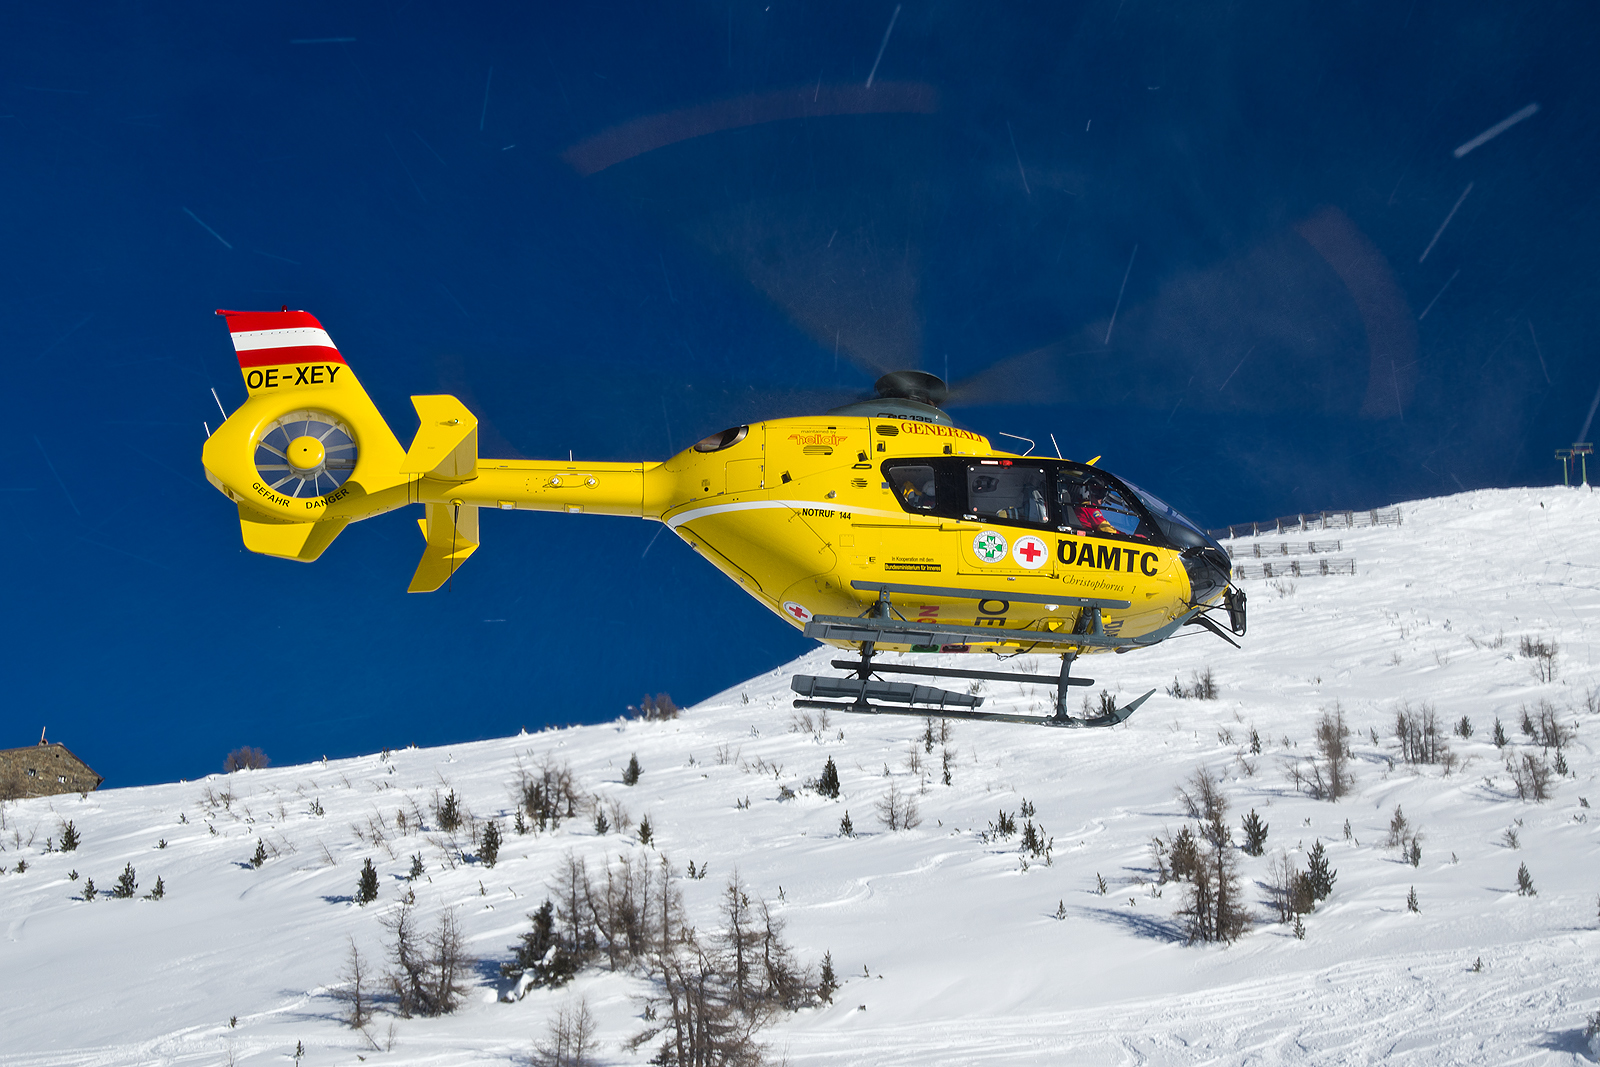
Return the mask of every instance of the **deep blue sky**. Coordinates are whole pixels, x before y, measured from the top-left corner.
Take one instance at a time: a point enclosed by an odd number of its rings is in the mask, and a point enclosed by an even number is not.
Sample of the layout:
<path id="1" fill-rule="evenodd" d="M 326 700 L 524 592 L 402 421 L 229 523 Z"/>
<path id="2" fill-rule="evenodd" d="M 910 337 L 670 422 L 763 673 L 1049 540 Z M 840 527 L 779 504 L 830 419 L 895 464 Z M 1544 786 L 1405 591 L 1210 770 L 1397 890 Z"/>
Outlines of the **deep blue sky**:
<path id="1" fill-rule="evenodd" d="M 43 725 L 119 786 L 200 775 L 245 743 L 283 762 L 614 717 L 648 689 L 692 701 L 801 652 L 800 639 L 656 525 L 621 519 L 485 514 L 483 547 L 444 594 L 403 592 L 422 545 L 408 512 L 353 526 L 310 567 L 244 554 L 233 508 L 203 481 L 202 424 L 245 398 L 224 326 L 211 309 L 301 307 L 319 316 L 404 443 L 415 429 L 409 394 L 454 391 L 484 419 L 484 454 L 656 460 L 725 425 L 837 403 L 868 388 L 876 369 L 914 364 L 967 383 L 952 414 L 974 430 L 1057 437 L 1068 456 L 1094 455 L 1207 525 L 1559 478 L 1550 453 L 1579 433 L 1596 390 L 1596 16 L 1590 4 L 1062 2 L 998 5 L 906 1 L 874 71 L 894 3 L 525 5 L 359 4 L 8 6 L 0 13 L 0 284 L 9 416 L 0 427 L 8 566 L 0 745 L 32 743 Z M 760 113 L 773 98 L 858 99 L 870 72 L 880 90 L 924 103 L 902 112 L 780 118 L 659 146 L 585 176 L 562 153 L 624 122 L 672 129 L 672 114 Z M 1533 102 L 1539 112 L 1458 159 L 1453 150 Z"/>

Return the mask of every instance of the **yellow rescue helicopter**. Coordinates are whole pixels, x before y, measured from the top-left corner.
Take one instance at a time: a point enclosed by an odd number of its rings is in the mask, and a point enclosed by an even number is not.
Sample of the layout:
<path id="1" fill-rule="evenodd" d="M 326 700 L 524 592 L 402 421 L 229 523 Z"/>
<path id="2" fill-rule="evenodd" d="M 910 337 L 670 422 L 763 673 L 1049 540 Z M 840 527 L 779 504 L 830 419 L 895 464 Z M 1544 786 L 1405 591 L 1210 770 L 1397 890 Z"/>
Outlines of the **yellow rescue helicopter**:
<path id="1" fill-rule="evenodd" d="M 286 308 L 278 312 L 224 312 L 249 397 L 207 440 L 202 454 L 209 481 L 237 505 L 244 545 L 254 553 L 314 561 L 349 523 L 419 503 L 424 551 L 408 589 L 436 591 L 479 546 L 479 508 L 627 516 L 660 521 L 765 606 L 809 637 L 859 654 L 844 678 L 795 676 L 796 706 L 1078 727 L 1120 724 L 1155 691 L 1120 707 L 1102 694 L 1100 708 L 1073 716 L 1068 689 L 1094 683 L 1069 673 L 1077 655 L 1152 646 L 1191 624 L 1229 639 L 1211 614 L 1220 610 L 1235 636 L 1245 633 L 1245 596 L 1231 585 L 1229 556 L 1205 532 L 1158 498 L 1088 463 L 1012 454 L 954 423 L 939 407 L 947 388 L 935 375 L 901 370 L 878 380 L 877 396 L 812 417 L 787 418 L 729 428 L 658 464 L 480 458 L 476 418 L 452 395 L 413 396 L 420 425 L 408 449 L 401 446 L 316 317 Z M 1062 656 L 1053 715 L 1035 716 L 980 712 L 983 696 L 873 677 L 884 674 L 1041 682 L 1041 675 L 874 662 L 882 651 L 1053 653 Z"/>

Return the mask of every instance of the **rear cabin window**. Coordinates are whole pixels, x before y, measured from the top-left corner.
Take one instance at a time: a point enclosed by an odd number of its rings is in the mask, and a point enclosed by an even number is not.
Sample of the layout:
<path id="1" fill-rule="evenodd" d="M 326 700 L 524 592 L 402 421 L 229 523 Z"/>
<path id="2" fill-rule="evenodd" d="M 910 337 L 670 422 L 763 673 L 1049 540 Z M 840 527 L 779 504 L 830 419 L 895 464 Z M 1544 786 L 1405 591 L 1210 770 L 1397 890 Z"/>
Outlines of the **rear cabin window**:
<path id="1" fill-rule="evenodd" d="M 1049 520 L 1048 497 L 1048 474 L 1044 467 L 1011 463 L 1005 464 L 967 464 L 967 511 L 981 518 L 1010 523 L 1046 524 Z"/>

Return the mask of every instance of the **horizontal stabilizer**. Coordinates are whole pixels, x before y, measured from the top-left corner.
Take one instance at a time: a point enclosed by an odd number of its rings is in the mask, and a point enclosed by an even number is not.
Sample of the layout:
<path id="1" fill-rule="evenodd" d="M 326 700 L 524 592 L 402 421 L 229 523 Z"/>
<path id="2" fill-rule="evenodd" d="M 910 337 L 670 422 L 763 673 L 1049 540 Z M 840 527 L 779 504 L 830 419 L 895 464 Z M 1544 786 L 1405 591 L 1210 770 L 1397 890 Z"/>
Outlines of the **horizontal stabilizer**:
<path id="1" fill-rule="evenodd" d="M 342 518 L 300 523 L 275 520 L 239 505 L 241 532 L 245 547 L 251 552 L 308 562 L 316 560 L 346 526 L 349 520 Z"/>
<path id="2" fill-rule="evenodd" d="M 479 546 L 478 508 L 471 505 L 427 504 L 425 518 L 417 521 L 427 542 L 424 551 L 407 592 L 433 592 L 449 580 L 453 573 Z"/>
<path id="3" fill-rule="evenodd" d="M 417 433 L 400 467 L 401 474 L 421 474 L 447 480 L 462 481 L 476 477 L 478 454 L 478 421 L 456 397 L 448 395 L 412 396 L 420 423 Z"/>

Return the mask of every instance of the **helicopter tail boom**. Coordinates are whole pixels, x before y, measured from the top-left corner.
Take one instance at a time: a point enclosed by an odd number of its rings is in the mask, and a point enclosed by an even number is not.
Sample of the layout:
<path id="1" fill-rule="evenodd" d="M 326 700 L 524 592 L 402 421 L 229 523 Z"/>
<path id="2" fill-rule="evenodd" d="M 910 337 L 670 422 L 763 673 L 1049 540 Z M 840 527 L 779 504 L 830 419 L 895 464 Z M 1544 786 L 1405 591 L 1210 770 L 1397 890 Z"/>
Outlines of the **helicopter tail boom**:
<path id="1" fill-rule="evenodd" d="M 253 552 L 303 561 L 314 561 L 349 523 L 414 503 L 426 505 L 419 524 L 426 545 L 409 590 L 421 593 L 439 588 L 479 546 L 478 508 L 658 517 L 666 504 L 646 499 L 671 493 L 671 478 L 646 480 L 656 464 L 481 459 L 478 453 L 478 420 L 456 396 L 413 396 L 420 426 L 408 450 L 403 448 L 318 320 L 308 312 L 285 310 L 277 312 L 224 312 L 249 397 L 207 440 L 202 457 L 209 481 L 237 505 L 244 545 Z"/>

